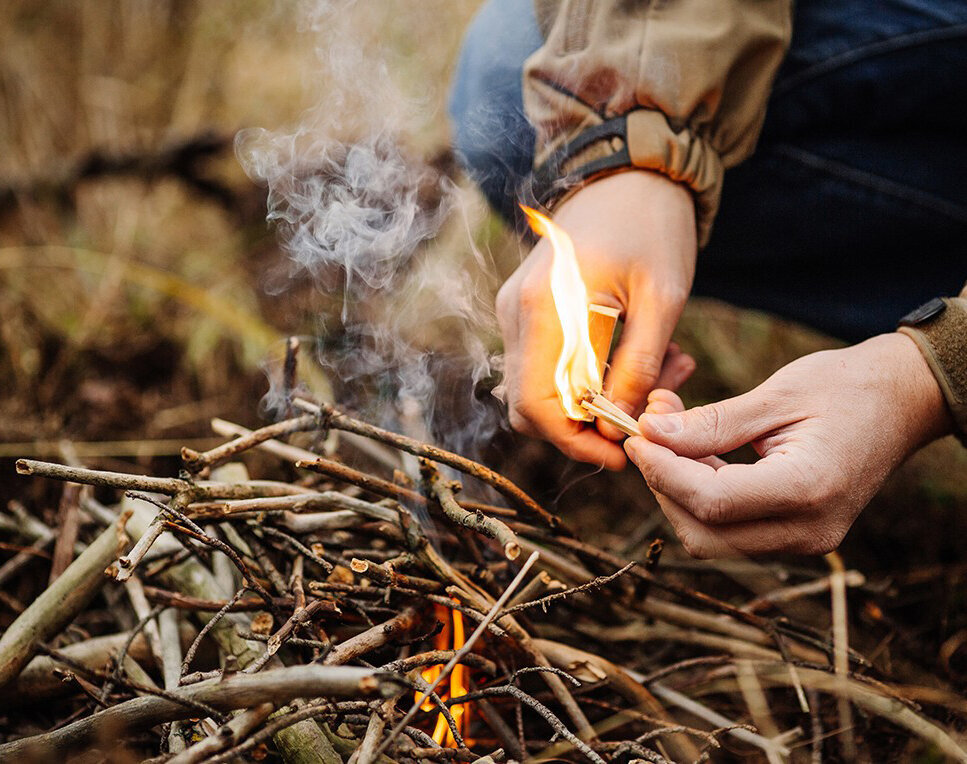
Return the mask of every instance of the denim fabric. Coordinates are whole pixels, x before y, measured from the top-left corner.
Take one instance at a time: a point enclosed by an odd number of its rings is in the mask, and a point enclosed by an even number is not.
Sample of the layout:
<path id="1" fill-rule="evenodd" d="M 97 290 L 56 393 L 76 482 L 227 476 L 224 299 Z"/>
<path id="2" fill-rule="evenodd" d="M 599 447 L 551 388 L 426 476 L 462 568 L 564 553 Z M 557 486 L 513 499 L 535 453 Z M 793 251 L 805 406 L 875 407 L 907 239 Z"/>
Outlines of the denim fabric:
<path id="1" fill-rule="evenodd" d="M 752 158 L 726 173 L 722 201 L 709 246 L 700 253 L 694 292 L 791 318 L 851 341 L 892 329 L 901 314 L 934 296 L 957 294 L 967 275 L 967 0 L 800 0 L 796 4 L 791 48 L 776 80 L 758 147 Z M 457 155 L 493 205 L 507 219 L 516 222 L 515 196 L 532 163 L 534 135 L 522 112 L 521 70 L 524 60 L 542 43 L 530 0 L 488 0 L 468 30 L 454 83 L 450 107 Z"/>

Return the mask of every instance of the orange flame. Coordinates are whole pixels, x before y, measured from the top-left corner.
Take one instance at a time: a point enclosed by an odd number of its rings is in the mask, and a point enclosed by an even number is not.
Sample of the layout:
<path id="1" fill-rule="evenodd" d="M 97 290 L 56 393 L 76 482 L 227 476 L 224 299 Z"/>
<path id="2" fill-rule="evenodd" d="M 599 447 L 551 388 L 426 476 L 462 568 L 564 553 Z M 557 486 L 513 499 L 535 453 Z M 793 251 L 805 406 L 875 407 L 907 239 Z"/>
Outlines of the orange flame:
<path id="1" fill-rule="evenodd" d="M 587 390 L 602 391 L 602 376 L 591 339 L 588 314 L 589 300 L 576 258 L 573 242 L 564 230 L 538 211 L 521 205 L 534 232 L 550 241 L 553 253 L 550 282 L 552 294 L 563 334 L 563 344 L 555 369 L 555 386 L 566 415 L 573 420 L 588 421 L 592 418 L 578 403 Z"/>
<path id="2" fill-rule="evenodd" d="M 437 650 L 459 649 L 465 643 L 465 632 L 462 614 L 440 605 L 434 605 L 436 617 L 444 623 L 444 627 L 434 640 L 434 645 Z M 465 666 L 457 664 L 452 671 L 449 678 L 449 688 L 446 692 L 438 688 L 437 693 L 443 699 L 459 697 L 469 692 Z M 443 715 L 438 713 L 432 737 L 438 744 L 456 748 L 456 742 Z M 450 708 L 457 730 L 463 735 L 468 718 L 466 704 L 461 704 Z M 431 683 L 438 677 L 443 668 L 442 663 L 424 668 L 421 673 L 424 680 Z M 432 711 L 436 706 L 428 699 L 421 704 L 422 711 Z M 414 694 L 417 700 L 421 697 L 422 693 L 418 691 Z"/>

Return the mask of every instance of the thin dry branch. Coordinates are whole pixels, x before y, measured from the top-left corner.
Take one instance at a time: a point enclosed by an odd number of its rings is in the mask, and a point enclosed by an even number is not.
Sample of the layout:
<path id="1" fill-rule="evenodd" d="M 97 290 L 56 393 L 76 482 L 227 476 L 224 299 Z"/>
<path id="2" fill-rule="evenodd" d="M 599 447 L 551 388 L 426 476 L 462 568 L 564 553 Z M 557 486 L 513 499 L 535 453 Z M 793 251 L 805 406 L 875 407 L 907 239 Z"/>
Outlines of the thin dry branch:
<path id="1" fill-rule="evenodd" d="M 178 698 L 211 706 L 223 712 L 265 703 L 284 704 L 296 698 L 321 696 L 351 698 L 365 698 L 381 695 L 390 696 L 403 689 L 399 684 L 371 669 L 311 664 L 274 669 L 255 675 L 237 674 L 221 681 L 217 680 L 186 686 L 171 692 Z M 115 740 L 122 731 L 128 734 L 173 720 L 189 718 L 197 712 L 184 704 L 158 696 L 136 698 L 116 705 L 50 732 L 0 745 L 0 760 L 28 759 L 37 755 L 55 755 L 82 748 L 108 731 Z"/>
<path id="2" fill-rule="evenodd" d="M 296 398 L 294 405 L 323 417 L 329 427 L 350 432 L 380 441 L 400 450 L 447 465 L 489 484 L 519 508 L 537 515 L 552 529 L 561 526 L 560 519 L 548 512 L 513 482 L 483 465 L 459 455 L 396 433 L 385 430 L 347 416 L 329 404 L 318 405 Z"/>
<path id="3" fill-rule="evenodd" d="M 429 460 L 421 459 L 420 464 L 421 475 L 430 493 L 435 497 L 446 516 L 453 522 L 498 541 L 507 559 L 514 560 L 520 555 L 520 547 L 516 535 L 506 524 L 496 518 L 488 517 L 479 511 L 469 512 L 458 504 L 454 494 L 460 489 L 459 483 L 451 483 L 444 480 L 435 466 Z"/>
<path id="4" fill-rule="evenodd" d="M 102 532 L 92 544 L 13 622 L 0 639 L 0 690 L 12 682 L 35 654 L 38 645 L 54 636 L 82 610 L 107 580 L 105 570 L 119 552 L 119 543 L 127 544 L 128 538 L 124 532 L 122 520 L 118 520 Z"/>

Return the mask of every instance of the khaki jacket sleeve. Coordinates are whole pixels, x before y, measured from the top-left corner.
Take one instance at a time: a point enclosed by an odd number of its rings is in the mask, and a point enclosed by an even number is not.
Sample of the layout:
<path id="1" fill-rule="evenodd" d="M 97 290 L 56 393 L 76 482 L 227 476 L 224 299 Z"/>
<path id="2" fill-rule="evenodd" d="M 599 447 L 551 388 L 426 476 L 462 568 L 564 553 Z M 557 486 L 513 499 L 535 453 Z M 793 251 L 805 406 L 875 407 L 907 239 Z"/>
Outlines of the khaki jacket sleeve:
<path id="1" fill-rule="evenodd" d="M 719 202 L 723 171 L 751 155 L 761 128 L 772 81 L 787 48 L 791 32 L 791 0 L 536 0 L 536 13 L 546 42 L 524 64 L 524 107 L 537 132 L 535 170 L 561 192 L 593 175 L 633 167 L 658 171 L 690 187 L 695 194 L 700 243 L 705 243 Z M 580 173 L 584 166 L 608 168 L 598 173 Z M 581 134 L 602 136 L 600 140 L 582 141 Z M 615 131 L 601 130 L 608 122 L 618 125 Z M 567 148 L 582 145 L 576 153 Z M 555 177 L 547 178 L 549 165 Z"/>
<path id="2" fill-rule="evenodd" d="M 916 343 L 936 378 L 953 418 L 958 436 L 967 447 L 967 283 L 958 297 L 943 298 L 944 310 L 927 320 L 910 325 L 901 325 L 899 331 L 910 337 Z"/>

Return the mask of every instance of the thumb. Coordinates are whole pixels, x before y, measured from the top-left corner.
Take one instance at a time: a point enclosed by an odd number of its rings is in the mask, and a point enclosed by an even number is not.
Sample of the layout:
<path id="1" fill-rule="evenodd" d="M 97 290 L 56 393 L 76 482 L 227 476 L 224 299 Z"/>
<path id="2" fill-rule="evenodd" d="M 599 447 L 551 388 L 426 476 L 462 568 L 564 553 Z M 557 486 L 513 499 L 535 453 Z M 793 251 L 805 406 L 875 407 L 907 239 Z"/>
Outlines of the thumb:
<path id="1" fill-rule="evenodd" d="M 667 447 L 679 455 L 696 459 L 728 452 L 748 443 L 784 423 L 774 406 L 768 404 L 756 389 L 737 397 L 680 412 L 663 414 L 645 413 L 639 419 L 639 425 L 643 435 L 649 440 Z"/>

